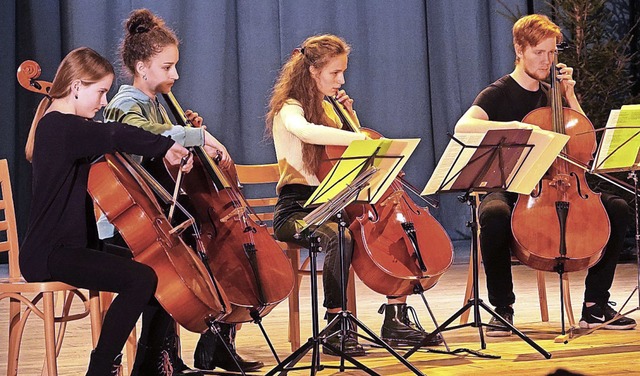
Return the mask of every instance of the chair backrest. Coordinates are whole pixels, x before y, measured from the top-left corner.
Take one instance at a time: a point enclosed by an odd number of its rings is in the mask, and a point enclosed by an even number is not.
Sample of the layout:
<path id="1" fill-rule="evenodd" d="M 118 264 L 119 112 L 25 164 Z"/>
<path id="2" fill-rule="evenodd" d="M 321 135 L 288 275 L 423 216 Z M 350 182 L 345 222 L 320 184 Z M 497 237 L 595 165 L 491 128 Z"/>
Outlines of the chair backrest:
<path id="1" fill-rule="evenodd" d="M 245 186 L 245 194 L 247 194 L 247 203 L 256 211 L 258 218 L 267 223 L 270 233 L 273 233 L 272 223 L 275 205 L 277 201 L 277 196 L 275 192 L 275 186 L 278 181 L 280 176 L 277 163 L 271 164 L 247 165 L 235 164 L 239 182 Z M 256 186 L 253 191 L 250 186 Z"/>
<path id="2" fill-rule="evenodd" d="M 8 252 L 9 270 L 9 276 L 10 280 L 19 280 L 21 277 L 19 266 L 19 261 L 18 252 L 19 248 L 15 213 L 12 192 L 9 175 L 8 163 L 5 158 L 0 161 L 0 217 L 0 253 Z"/>

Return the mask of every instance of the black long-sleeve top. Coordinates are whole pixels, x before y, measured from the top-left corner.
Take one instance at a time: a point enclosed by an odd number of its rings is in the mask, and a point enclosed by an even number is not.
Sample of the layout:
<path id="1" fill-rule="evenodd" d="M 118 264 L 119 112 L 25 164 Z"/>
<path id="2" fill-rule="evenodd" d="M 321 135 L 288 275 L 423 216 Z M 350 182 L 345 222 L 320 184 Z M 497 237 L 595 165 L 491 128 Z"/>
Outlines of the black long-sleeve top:
<path id="1" fill-rule="evenodd" d="M 32 199 L 27 233 L 20 250 L 20 268 L 25 279 L 29 281 L 43 281 L 51 279 L 47 264 L 48 256 L 57 247 L 86 247 L 88 242 L 87 213 L 93 212 L 87 205 L 87 187 L 90 164 L 90 157 L 118 151 L 151 157 L 163 156 L 174 143 L 171 139 L 120 123 L 101 123 L 88 120 L 79 116 L 52 111 L 41 118 L 36 131 L 32 165 Z"/>

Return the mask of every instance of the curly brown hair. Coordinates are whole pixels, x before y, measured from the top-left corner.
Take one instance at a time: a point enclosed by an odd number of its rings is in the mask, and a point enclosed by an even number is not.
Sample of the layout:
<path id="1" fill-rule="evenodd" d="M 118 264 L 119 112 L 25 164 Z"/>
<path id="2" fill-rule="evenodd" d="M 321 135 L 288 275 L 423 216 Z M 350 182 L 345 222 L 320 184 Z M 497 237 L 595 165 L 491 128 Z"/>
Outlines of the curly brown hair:
<path id="1" fill-rule="evenodd" d="M 157 16 L 147 9 L 136 9 L 131 12 L 128 18 L 124 23 L 125 32 L 125 36 L 121 42 L 120 51 L 122 62 L 129 72 L 131 74 L 135 76 L 136 72 L 135 64 L 139 61 L 146 62 L 154 56 L 162 51 L 165 46 L 172 45 L 179 46 L 179 41 L 175 33 L 169 28 L 165 24 L 164 20 Z"/>
<path id="2" fill-rule="evenodd" d="M 306 120 L 315 124 L 323 124 L 329 126 L 336 125 L 326 115 L 322 106 L 323 94 L 319 91 L 310 71 L 311 65 L 320 71 L 333 57 L 350 53 L 350 46 L 340 37 L 329 34 L 311 36 L 305 40 L 299 49 L 295 49 L 289 59 L 283 66 L 273 89 L 269 104 L 269 109 L 266 119 L 266 134 L 272 138 L 274 118 L 282 108 L 287 100 L 294 99 L 301 103 Z M 320 162 L 324 146 L 304 143 L 303 148 L 303 158 L 307 172 L 315 173 Z"/>

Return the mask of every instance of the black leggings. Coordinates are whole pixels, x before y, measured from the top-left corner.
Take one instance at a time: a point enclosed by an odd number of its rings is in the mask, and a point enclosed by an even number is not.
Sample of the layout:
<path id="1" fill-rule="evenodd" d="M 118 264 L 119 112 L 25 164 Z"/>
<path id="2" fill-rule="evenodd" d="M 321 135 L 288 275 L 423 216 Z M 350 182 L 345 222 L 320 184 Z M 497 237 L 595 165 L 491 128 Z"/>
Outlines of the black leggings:
<path id="1" fill-rule="evenodd" d="M 127 338 L 134 327 L 143 310 L 154 294 L 157 283 L 157 277 L 152 268 L 128 258 L 86 248 L 67 248 L 63 247 L 55 250 L 50 254 L 48 261 L 48 267 L 53 280 L 64 282 L 82 288 L 117 293 L 104 319 L 100 337 L 95 352 L 107 359 L 114 359 L 122 350 Z"/>
<path id="2" fill-rule="evenodd" d="M 156 349 L 157 351 L 165 345 L 165 338 L 176 336 L 176 325 L 173 319 L 160 304 L 155 297 L 152 297 L 144 308 L 142 315 L 142 323 L 141 332 L 138 341 L 142 345 Z M 129 259 L 133 258 L 132 254 L 120 233 L 116 232 L 113 238 L 103 239 L 103 247 L 104 251 Z"/>

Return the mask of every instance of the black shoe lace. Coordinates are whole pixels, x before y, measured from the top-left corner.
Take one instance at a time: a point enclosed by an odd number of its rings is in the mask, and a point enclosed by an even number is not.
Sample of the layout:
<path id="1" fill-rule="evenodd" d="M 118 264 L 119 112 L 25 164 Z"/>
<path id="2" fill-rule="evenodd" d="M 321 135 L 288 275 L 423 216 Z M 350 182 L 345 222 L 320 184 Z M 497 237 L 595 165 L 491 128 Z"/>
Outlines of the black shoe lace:
<path id="1" fill-rule="evenodd" d="M 611 307 L 616 307 L 617 303 L 613 301 L 608 301 L 606 305 L 602 308 L 605 313 L 607 321 L 615 317 L 618 313 L 618 311 Z"/>
<path id="2" fill-rule="evenodd" d="M 409 326 L 415 325 L 418 330 L 422 332 L 425 332 L 424 328 L 421 325 L 419 321 L 418 316 L 415 310 L 412 306 L 407 305 L 407 314 L 404 319 L 406 320 L 405 324 Z M 408 313 L 410 312 L 412 317 L 413 317 L 413 323 L 410 319 Z"/>

